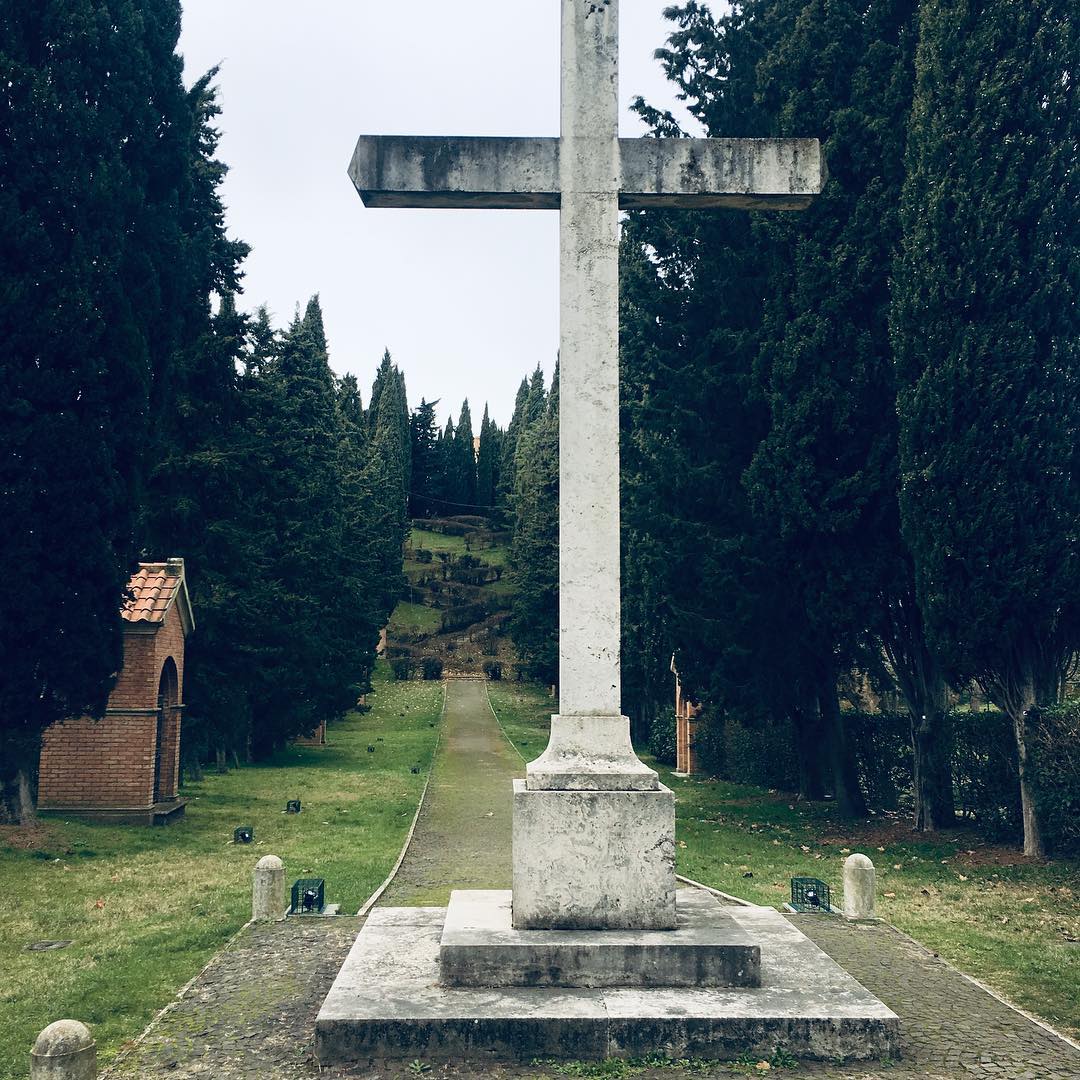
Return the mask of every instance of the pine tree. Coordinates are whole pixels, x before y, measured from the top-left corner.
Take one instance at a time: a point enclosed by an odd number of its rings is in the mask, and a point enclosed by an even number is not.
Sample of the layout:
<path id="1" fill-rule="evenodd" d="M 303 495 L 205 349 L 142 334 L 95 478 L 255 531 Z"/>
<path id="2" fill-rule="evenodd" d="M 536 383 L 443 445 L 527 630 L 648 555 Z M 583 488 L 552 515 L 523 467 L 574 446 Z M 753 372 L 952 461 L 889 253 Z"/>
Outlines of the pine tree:
<path id="1" fill-rule="evenodd" d="M 1074 72 L 1080 49 L 1080 22 L 1064 0 L 1037 0 L 1021 6 L 997 0 L 923 0 L 902 207 L 903 255 L 896 272 L 892 329 L 899 370 L 901 501 L 903 530 L 913 554 L 919 603 L 932 638 L 954 673 L 977 678 L 1013 721 L 1019 755 L 1025 854 L 1041 855 L 1042 844 L 1027 752 L 1027 723 L 1032 706 L 1057 699 L 1065 667 L 1080 647 L 1080 563 L 1074 547 L 1080 519 L 1080 384 L 1080 287 L 1076 239 L 1080 232 L 1080 104 Z"/>

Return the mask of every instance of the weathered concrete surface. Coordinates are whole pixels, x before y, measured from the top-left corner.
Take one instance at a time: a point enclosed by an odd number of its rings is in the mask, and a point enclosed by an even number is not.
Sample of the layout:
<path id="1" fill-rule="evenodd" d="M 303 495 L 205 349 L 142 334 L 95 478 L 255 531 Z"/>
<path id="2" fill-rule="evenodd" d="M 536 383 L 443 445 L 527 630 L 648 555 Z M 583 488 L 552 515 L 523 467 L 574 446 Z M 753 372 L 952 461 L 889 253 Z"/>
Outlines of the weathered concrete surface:
<path id="1" fill-rule="evenodd" d="M 66 1019 L 53 1022 L 38 1035 L 30 1056 L 30 1080 L 97 1080 L 96 1043 L 89 1029 L 82 1022 Z"/>
<path id="2" fill-rule="evenodd" d="M 545 986 L 565 987 L 756 986 L 760 984 L 760 949 L 730 915 L 730 909 L 702 890 L 679 890 L 677 901 L 678 927 L 672 931 L 573 931 L 517 930 L 512 927 L 510 890 L 454 891 L 446 916 L 440 947 L 440 983 L 448 987 Z"/>
<path id="3" fill-rule="evenodd" d="M 439 986 L 439 949 L 446 909 L 379 909 L 369 919 L 323 1005 L 316 1022 L 317 1054 L 324 1064 L 379 1060 L 468 1061 L 531 1060 L 535 1058 L 597 1059 L 655 1054 L 668 1057 L 732 1057 L 747 1052 L 768 1058 L 779 1045 L 796 1056 L 820 1059 L 894 1057 L 898 1054 L 898 1021 L 894 1014 L 856 982 L 773 909 L 732 908 L 732 918 L 761 946 L 762 984 L 759 989 L 563 989 L 557 988 L 459 989 Z"/>
<path id="4" fill-rule="evenodd" d="M 348 172 L 365 205 L 372 208 L 450 208 L 559 210 L 562 204 L 559 139 L 541 138 L 364 136 L 359 139 Z M 620 210 L 656 207 L 803 210 L 824 185 L 825 169 L 819 142 L 813 139 L 620 139 L 614 179 Z"/>
<path id="5" fill-rule="evenodd" d="M 540 757 L 529 763 L 526 770 L 527 787 L 531 790 L 654 791 L 660 787 L 658 774 L 638 759 L 632 747 L 628 718 L 624 716 L 556 716 L 552 717 L 548 746 Z"/>
<path id="6" fill-rule="evenodd" d="M 528 790 L 524 781 L 514 781 L 513 822 L 513 924 L 516 929 L 548 930 L 673 929 L 676 925 L 674 849 L 674 796 L 665 786 L 655 791 L 590 791 Z"/>
<path id="7" fill-rule="evenodd" d="M 286 900 L 285 869 L 281 859 L 274 855 L 266 855 L 258 862 L 253 874 L 252 921 L 257 922 L 272 922 L 284 919 L 287 907 Z"/>
<path id="8" fill-rule="evenodd" d="M 843 871 L 843 894 L 844 915 L 847 919 L 858 921 L 876 921 L 876 872 L 872 861 L 864 854 L 854 853 L 845 860 Z"/>
<path id="9" fill-rule="evenodd" d="M 796 210 L 806 208 L 823 187 L 826 173 L 819 141 L 814 139 L 620 139 L 622 169 L 620 206 L 624 209 L 644 209 L 652 207 Z"/>
<path id="10" fill-rule="evenodd" d="M 559 148 L 557 139 L 366 136 L 359 138 L 348 173 L 365 204 L 369 207 L 543 209 L 559 209 Z"/>

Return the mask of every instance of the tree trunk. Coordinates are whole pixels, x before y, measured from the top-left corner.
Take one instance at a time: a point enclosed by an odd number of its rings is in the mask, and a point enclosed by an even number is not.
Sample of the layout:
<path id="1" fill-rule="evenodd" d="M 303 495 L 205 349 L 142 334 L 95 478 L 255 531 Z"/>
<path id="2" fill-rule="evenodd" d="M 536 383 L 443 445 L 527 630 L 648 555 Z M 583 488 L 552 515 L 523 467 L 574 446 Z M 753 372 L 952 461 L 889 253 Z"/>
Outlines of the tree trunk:
<path id="1" fill-rule="evenodd" d="M 36 812 L 33 795 L 32 780 L 40 751 L 40 738 L 13 733 L 6 737 L 0 736 L 0 823 L 35 824 Z"/>
<path id="2" fill-rule="evenodd" d="M 930 702 L 925 702 L 922 713 L 911 716 L 911 733 L 913 753 L 913 780 L 915 811 L 914 829 L 930 832 L 955 825 L 955 808 L 951 756 L 951 735 L 948 714 L 935 708 Z"/>
<path id="3" fill-rule="evenodd" d="M 825 795 L 822 728 L 820 715 L 816 701 L 811 700 L 792 711 L 792 717 L 798 761 L 800 797 L 812 801 L 820 801 Z"/>
<path id="4" fill-rule="evenodd" d="M 1024 686 L 1019 705 L 1012 717 L 1017 747 L 1023 824 L 1023 849 L 1026 856 L 1041 858 L 1045 856 L 1037 809 L 1031 787 L 1028 766 L 1026 739 L 1028 714 L 1035 704 L 1035 687 L 1033 679 L 1028 679 Z"/>
<path id="5" fill-rule="evenodd" d="M 833 780 L 834 794 L 839 812 L 844 818 L 867 817 L 867 806 L 858 781 L 858 772 L 853 753 L 847 739 L 845 723 L 840 709 L 835 680 L 831 675 L 819 694 L 819 706 L 822 718 L 822 723 Z"/>

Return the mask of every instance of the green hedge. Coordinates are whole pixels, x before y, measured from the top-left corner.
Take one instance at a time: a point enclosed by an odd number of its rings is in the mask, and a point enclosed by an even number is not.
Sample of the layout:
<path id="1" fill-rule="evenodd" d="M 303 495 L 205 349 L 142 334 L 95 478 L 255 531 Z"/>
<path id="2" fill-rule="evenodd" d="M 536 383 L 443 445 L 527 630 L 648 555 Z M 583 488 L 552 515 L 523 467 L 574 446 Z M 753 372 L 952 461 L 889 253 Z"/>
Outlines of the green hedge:
<path id="1" fill-rule="evenodd" d="M 1029 735 L 1029 758 L 1033 766 L 1033 786 L 1039 813 L 1044 843 L 1048 852 L 1054 855 L 1080 857 L 1080 701 L 1070 701 L 1051 709 L 1044 710 L 1032 718 Z"/>

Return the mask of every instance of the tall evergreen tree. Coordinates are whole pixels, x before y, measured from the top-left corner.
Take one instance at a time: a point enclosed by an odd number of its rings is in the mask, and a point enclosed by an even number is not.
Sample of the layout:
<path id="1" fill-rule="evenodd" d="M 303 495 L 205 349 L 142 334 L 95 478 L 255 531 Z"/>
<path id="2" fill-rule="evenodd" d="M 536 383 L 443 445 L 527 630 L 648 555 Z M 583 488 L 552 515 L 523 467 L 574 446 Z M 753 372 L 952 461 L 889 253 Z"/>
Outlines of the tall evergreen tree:
<path id="1" fill-rule="evenodd" d="M 7 571 L 0 589 L 0 800 L 17 816 L 28 804 L 26 774 L 36 761 L 39 733 L 46 725 L 71 714 L 101 714 L 122 655 L 118 607 L 135 553 L 134 513 L 143 483 L 141 472 L 153 388 L 167 385 L 170 360 L 183 339 L 183 224 L 178 208 L 188 195 L 192 117 L 176 52 L 180 13 L 178 0 L 49 0 L 0 8 L 0 297 L 0 509 L 5 521 L 0 550 Z"/>
<path id="2" fill-rule="evenodd" d="M 453 455 L 459 506 L 452 512 L 461 513 L 470 513 L 476 507 L 477 499 L 476 456 L 470 408 L 467 398 L 463 403 L 456 431 Z"/>
<path id="3" fill-rule="evenodd" d="M 439 401 L 429 402 L 422 398 L 419 406 L 413 411 L 410 421 L 411 461 L 411 479 L 409 487 L 409 513 L 412 518 L 428 517 L 437 512 L 438 505 L 435 501 L 440 494 L 440 479 L 441 467 L 439 438 L 435 411 Z"/>
<path id="4" fill-rule="evenodd" d="M 524 378 L 517 391 L 512 417 L 502 440 L 500 451 L 496 497 L 501 513 L 507 511 L 512 501 L 515 481 L 515 460 L 518 435 L 523 422 L 525 403 L 529 394 L 529 380 Z"/>
<path id="5" fill-rule="evenodd" d="M 1076 239 L 1080 234 L 1080 110 L 1075 73 L 1080 47 L 1080 23 L 1065 0 L 1036 0 L 1022 7 L 999 0 L 925 0 L 921 8 L 916 87 L 902 204 L 903 256 L 897 268 L 892 327 L 900 377 L 901 508 L 904 532 L 914 557 L 918 599 L 933 639 L 954 672 L 978 678 L 1013 721 L 1018 751 L 1026 854 L 1043 853 L 1027 748 L 1027 721 L 1033 705 L 1056 700 L 1066 667 L 1080 647 L 1080 559 L 1074 543 L 1080 524 L 1080 269 Z"/>
<path id="6" fill-rule="evenodd" d="M 485 404 L 481 425 L 476 465 L 476 501 L 488 514 L 494 506 L 494 500 L 497 477 L 496 471 L 498 451 L 497 443 L 498 431 L 494 423 L 490 420 L 488 406 Z"/>
<path id="7" fill-rule="evenodd" d="M 558 371 L 549 394 L 544 396 L 542 377 L 538 369 L 532 381 L 538 392 L 530 391 L 531 412 L 534 418 L 520 430 L 514 502 L 515 522 L 510 559 L 515 589 L 513 608 L 509 624 L 516 651 L 530 676 L 547 684 L 558 682 L 559 514 L 558 510 L 559 460 Z"/>

